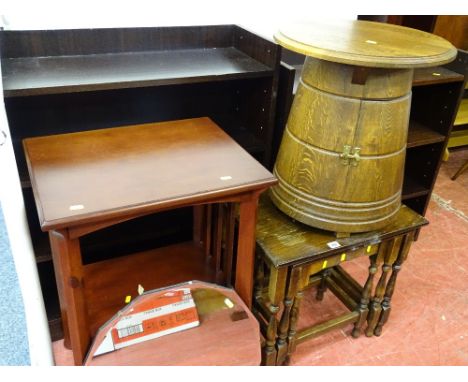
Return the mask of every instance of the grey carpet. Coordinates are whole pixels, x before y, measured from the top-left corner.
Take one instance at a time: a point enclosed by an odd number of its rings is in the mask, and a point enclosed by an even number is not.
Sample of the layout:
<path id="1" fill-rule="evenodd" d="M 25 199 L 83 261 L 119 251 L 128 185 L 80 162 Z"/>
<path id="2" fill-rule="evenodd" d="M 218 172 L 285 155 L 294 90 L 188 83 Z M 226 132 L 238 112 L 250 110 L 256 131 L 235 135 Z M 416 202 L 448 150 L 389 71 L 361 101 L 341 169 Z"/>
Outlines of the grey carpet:
<path id="1" fill-rule="evenodd" d="M 3 213 L 0 204 L 0 366 L 13 365 L 30 365 L 29 351 L 23 301 L 14 264 L 4 221 Z"/>

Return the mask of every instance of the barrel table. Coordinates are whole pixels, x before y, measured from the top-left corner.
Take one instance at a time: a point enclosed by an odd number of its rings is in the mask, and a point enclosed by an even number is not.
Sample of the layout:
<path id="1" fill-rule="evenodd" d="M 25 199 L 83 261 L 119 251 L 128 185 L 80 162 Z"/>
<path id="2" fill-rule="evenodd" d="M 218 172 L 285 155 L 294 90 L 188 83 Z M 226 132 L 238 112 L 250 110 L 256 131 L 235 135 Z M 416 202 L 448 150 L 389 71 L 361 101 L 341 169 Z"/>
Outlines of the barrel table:
<path id="1" fill-rule="evenodd" d="M 443 38 L 421 31 L 399 26 L 366 21 L 351 21 L 299 23 L 282 28 L 275 36 L 275 40 L 284 47 L 307 56 L 273 171 L 280 183 L 270 190 L 271 199 L 280 210 L 298 221 L 311 226 L 336 232 L 340 235 L 379 229 L 390 223 L 400 208 L 412 87 L 413 69 L 439 65 L 452 61 L 456 55 L 456 49 Z"/>

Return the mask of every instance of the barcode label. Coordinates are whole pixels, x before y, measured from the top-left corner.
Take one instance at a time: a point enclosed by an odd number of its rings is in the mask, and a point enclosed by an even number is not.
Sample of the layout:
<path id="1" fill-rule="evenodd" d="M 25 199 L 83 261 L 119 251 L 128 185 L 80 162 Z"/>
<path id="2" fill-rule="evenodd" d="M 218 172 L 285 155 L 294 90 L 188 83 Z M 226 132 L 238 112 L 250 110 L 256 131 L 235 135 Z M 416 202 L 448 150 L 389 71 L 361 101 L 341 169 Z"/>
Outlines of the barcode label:
<path id="1" fill-rule="evenodd" d="M 142 324 L 137 324 L 139 325 L 136 325 L 120 329 L 118 329 L 118 335 L 120 339 L 123 338 L 139 333 L 141 333 L 143 332 L 143 328 Z"/>

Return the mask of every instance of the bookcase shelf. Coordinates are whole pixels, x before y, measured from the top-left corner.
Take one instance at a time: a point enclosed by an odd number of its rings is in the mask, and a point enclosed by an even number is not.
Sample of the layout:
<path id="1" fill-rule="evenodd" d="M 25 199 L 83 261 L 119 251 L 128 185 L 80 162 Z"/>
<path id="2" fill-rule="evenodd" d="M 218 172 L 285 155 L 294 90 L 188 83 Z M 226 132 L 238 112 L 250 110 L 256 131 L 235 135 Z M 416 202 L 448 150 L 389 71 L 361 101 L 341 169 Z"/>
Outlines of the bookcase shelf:
<path id="1" fill-rule="evenodd" d="M 223 48 L 189 49 L 133 52 L 62 56 L 9 58 L 2 60 L 4 97 L 40 95 L 142 87 L 194 83 L 272 76 L 272 69 L 233 47 Z"/>
<path id="2" fill-rule="evenodd" d="M 444 67 L 439 66 L 432 68 L 426 68 L 416 69 L 414 73 L 413 82 L 413 86 L 422 86 L 434 84 L 441 84 L 446 83 L 463 81 L 464 76 L 460 74 Z"/>
<path id="3" fill-rule="evenodd" d="M 407 143 L 407 148 L 411 148 L 433 143 L 444 142 L 445 136 L 435 131 L 429 127 L 422 124 L 416 121 L 411 120 L 409 124 L 408 136 Z"/>
<path id="4" fill-rule="evenodd" d="M 429 194 L 430 193 L 430 189 L 417 182 L 414 178 L 406 178 L 403 185 L 402 195 L 402 199 L 403 201 L 414 198 Z"/>

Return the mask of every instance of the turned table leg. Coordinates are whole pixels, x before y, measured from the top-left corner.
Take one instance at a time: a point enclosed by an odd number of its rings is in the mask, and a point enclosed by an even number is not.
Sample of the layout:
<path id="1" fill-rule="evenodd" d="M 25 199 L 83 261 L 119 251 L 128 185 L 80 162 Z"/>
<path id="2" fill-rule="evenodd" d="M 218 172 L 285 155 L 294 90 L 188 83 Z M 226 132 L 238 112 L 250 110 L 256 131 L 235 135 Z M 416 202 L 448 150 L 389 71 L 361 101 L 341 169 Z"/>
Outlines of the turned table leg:
<path id="1" fill-rule="evenodd" d="M 79 239 L 70 239 L 69 235 L 67 230 L 54 230 L 49 232 L 49 236 L 51 245 L 54 267 L 56 276 L 65 335 L 65 339 L 70 341 L 75 365 L 82 365 L 84 359 L 90 342 L 89 326 L 87 320 L 87 312 L 84 294 L 83 275 L 83 271 L 80 248 Z"/>
<path id="2" fill-rule="evenodd" d="M 262 364 L 269 366 L 275 366 L 277 357 L 276 343 L 277 329 L 277 314 L 279 310 L 279 307 L 275 305 L 271 305 L 268 307 L 270 315 L 268 322 L 268 326 L 266 332 L 266 337 L 265 346 L 262 352 Z"/>
<path id="3" fill-rule="evenodd" d="M 288 337 L 292 334 L 290 330 L 291 317 L 291 313 L 295 299 L 297 286 L 301 273 L 301 268 L 293 268 L 287 284 L 287 291 L 284 300 L 284 307 L 278 329 L 277 350 L 277 365 L 281 365 L 285 363 L 286 359 L 289 354 Z"/>
<path id="4" fill-rule="evenodd" d="M 390 314 L 391 308 L 391 300 L 395 288 L 397 276 L 400 270 L 402 265 L 406 259 L 408 255 L 415 234 L 414 231 L 405 236 L 397 259 L 394 263 L 392 267 L 392 273 L 386 288 L 384 298 L 382 304 L 382 311 L 380 316 L 379 321 L 374 331 L 374 335 L 380 336 L 382 331 L 383 326 L 388 320 Z"/>
<path id="5" fill-rule="evenodd" d="M 294 298 L 294 302 L 292 307 L 290 321 L 290 325 L 288 335 L 288 358 L 294 352 L 296 348 L 296 344 L 297 324 L 299 315 L 300 307 L 303 296 L 303 291 L 298 289 Z"/>
<path id="6" fill-rule="evenodd" d="M 358 320 L 355 322 L 352 334 L 353 337 L 356 338 L 360 336 L 363 325 L 367 318 L 368 313 L 369 309 L 369 299 L 372 291 L 374 278 L 377 271 L 377 260 L 378 254 L 370 256 L 369 274 L 365 284 L 361 295 L 360 302 L 358 306 L 359 316 Z"/>
<path id="7" fill-rule="evenodd" d="M 267 320 L 268 324 L 265 333 L 265 345 L 262 350 L 262 364 L 268 366 L 273 366 L 277 364 L 277 355 L 278 321 L 277 314 L 279 311 L 279 305 L 285 295 L 287 272 L 287 268 L 276 268 L 270 265 L 269 272 L 268 299 L 266 304 L 263 300 L 262 289 L 259 285 L 263 285 L 264 279 L 264 264 L 259 263 L 257 269 L 256 281 L 261 283 L 256 286 L 256 300 L 267 309 Z"/>
<path id="8" fill-rule="evenodd" d="M 393 239 L 387 242 L 382 243 L 381 247 L 383 252 L 384 261 L 382 267 L 382 273 L 376 287 L 375 293 L 369 306 L 368 323 L 366 331 L 366 336 L 370 337 L 374 334 L 374 330 L 379 319 L 382 308 L 382 302 L 386 288 L 387 277 L 398 254 L 400 247 L 402 238 L 401 236 Z"/>

